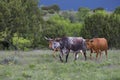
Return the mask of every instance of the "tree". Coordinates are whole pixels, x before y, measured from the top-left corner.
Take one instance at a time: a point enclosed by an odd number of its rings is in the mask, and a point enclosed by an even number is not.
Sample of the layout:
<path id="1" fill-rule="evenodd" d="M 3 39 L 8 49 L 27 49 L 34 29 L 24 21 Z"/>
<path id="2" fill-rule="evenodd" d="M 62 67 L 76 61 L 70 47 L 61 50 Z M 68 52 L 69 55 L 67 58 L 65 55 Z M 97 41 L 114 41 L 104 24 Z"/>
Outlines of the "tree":
<path id="1" fill-rule="evenodd" d="M 119 32 L 120 34 L 120 15 L 118 14 L 111 14 L 109 18 L 109 23 L 110 27 L 109 28 L 109 39 L 110 47 L 114 47 L 115 48 L 120 49 L 120 42 L 119 41 L 120 37 Z"/>
<path id="2" fill-rule="evenodd" d="M 68 11 L 62 11 L 60 12 L 60 16 L 64 17 L 64 19 L 69 19 L 71 23 L 79 22 L 77 20 L 76 12 L 71 10 Z"/>
<path id="3" fill-rule="evenodd" d="M 32 43 L 33 47 L 37 46 L 40 40 L 40 37 L 38 37 L 41 31 L 42 20 L 40 10 L 38 6 L 38 1 L 36 0 L 17 0 L 19 1 L 13 0 L 1 0 L 0 3 L 0 29 L 1 33 L 8 33 L 6 34 L 8 35 L 4 37 L 10 40 L 12 40 L 13 35 L 16 33 L 19 35 L 17 36 L 24 37 L 22 38 L 33 40 L 33 45 Z M 0 34 L 2 35 L 4 34 Z M 7 29 L 7 32 L 6 31 Z"/>
<path id="4" fill-rule="evenodd" d="M 119 32 L 120 34 L 120 15 L 116 14 L 109 14 L 104 11 L 98 11 L 93 14 L 89 16 L 85 19 L 85 24 L 81 31 L 82 36 L 84 36 L 86 38 L 102 37 L 106 38 L 108 40 L 109 48 L 118 48 L 120 47 L 120 43 L 119 41 L 120 37 Z"/>
<path id="5" fill-rule="evenodd" d="M 52 4 L 54 5 L 46 6 L 42 6 L 41 9 L 45 11 L 49 11 L 47 12 L 54 14 L 52 13 L 59 12 L 60 8 L 57 4 Z"/>
<path id="6" fill-rule="evenodd" d="M 81 7 L 78 9 L 77 16 L 79 22 L 84 22 L 84 19 L 89 15 L 90 9 L 89 8 Z"/>
<path id="7" fill-rule="evenodd" d="M 49 37 L 55 38 L 56 37 L 71 36 L 80 36 L 80 32 L 83 25 L 80 23 L 71 23 L 69 19 L 65 19 L 62 17 L 56 14 L 57 15 L 52 16 L 45 24 L 43 28 L 43 35 Z"/>
<path id="8" fill-rule="evenodd" d="M 55 4 L 51 6 L 51 9 L 56 10 L 54 11 L 59 12 L 60 8 L 57 4 Z"/>
<path id="9" fill-rule="evenodd" d="M 93 12 L 100 11 L 104 11 L 105 9 L 101 7 L 97 7 L 99 8 L 95 8 L 93 11 Z"/>
<path id="10" fill-rule="evenodd" d="M 115 14 L 120 14 L 120 6 L 118 6 L 114 11 Z"/>

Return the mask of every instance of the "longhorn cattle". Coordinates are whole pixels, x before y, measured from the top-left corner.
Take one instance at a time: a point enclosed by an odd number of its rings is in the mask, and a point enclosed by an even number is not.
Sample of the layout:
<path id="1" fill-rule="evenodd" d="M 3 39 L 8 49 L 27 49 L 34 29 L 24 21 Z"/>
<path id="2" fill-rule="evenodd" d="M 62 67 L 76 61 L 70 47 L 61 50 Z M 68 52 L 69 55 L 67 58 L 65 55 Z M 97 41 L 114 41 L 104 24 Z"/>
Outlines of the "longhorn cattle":
<path id="1" fill-rule="evenodd" d="M 86 39 L 86 44 L 87 48 L 91 50 L 90 57 L 92 60 L 92 54 L 93 52 L 96 53 L 96 61 L 98 57 L 98 54 L 100 54 L 100 58 L 101 58 L 101 54 L 103 54 L 100 52 L 105 51 L 106 57 L 107 59 L 107 54 L 108 44 L 106 39 L 104 38 L 95 38 L 91 39 Z"/>
<path id="2" fill-rule="evenodd" d="M 53 53 L 53 57 L 57 58 L 56 57 L 56 52 L 60 50 L 60 46 L 59 42 L 57 42 L 53 39 L 45 37 L 45 39 L 49 41 L 49 48 L 53 50 L 54 52 Z"/>
<path id="3" fill-rule="evenodd" d="M 78 53 L 81 52 L 84 54 L 85 60 L 87 59 L 86 54 L 86 47 L 85 40 L 81 37 L 65 37 L 57 39 L 55 41 L 59 42 L 60 46 L 60 52 L 59 57 L 61 62 L 63 62 L 63 58 L 62 60 L 63 55 L 67 54 L 66 55 L 66 63 L 69 55 L 70 50 L 72 50 L 75 54 L 75 59 L 73 60 L 77 60 L 78 56 Z"/>

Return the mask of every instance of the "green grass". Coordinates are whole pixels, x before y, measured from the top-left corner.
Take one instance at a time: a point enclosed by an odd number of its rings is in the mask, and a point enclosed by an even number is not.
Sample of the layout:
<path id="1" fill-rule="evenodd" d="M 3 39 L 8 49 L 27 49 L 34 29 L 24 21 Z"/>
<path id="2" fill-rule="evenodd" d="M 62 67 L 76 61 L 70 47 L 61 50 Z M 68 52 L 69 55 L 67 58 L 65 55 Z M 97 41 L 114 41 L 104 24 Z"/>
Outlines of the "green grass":
<path id="1" fill-rule="evenodd" d="M 104 53 L 102 56 L 102 60 L 95 60 L 95 54 L 93 54 L 93 58 L 94 57 L 91 61 L 89 58 L 89 52 L 87 52 L 87 57 L 88 57 L 87 61 L 85 61 L 83 55 L 79 54 L 79 59 L 76 61 L 74 61 L 74 59 L 73 54 L 70 54 L 68 59 L 68 63 L 61 63 L 59 60 L 58 56 L 59 52 L 57 54 L 57 59 L 53 58 L 52 53 L 52 51 L 48 50 L 39 50 L 41 51 L 36 51 L 20 52 L 16 54 L 15 55 L 14 51 L 0 51 L 0 60 L 2 64 L 0 64 L 0 80 L 120 80 L 120 50 L 109 50 L 108 53 L 108 57 L 107 61 Z M 9 63 L 5 64 L 2 63 L 3 60 L 9 58 L 12 60 Z"/>

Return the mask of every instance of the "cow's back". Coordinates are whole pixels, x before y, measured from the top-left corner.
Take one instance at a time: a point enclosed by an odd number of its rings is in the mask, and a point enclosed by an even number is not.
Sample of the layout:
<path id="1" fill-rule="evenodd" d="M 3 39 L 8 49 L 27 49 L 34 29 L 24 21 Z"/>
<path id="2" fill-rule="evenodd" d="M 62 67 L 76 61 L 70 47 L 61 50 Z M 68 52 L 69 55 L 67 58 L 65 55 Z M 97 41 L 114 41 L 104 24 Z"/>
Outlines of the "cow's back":
<path id="1" fill-rule="evenodd" d="M 86 50 L 85 42 L 83 38 L 81 37 L 68 37 L 68 42 L 69 40 L 71 50 L 75 51 L 82 50 Z"/>
<path id="2" fill-rule="evenodd" d="M 94 37 L 93 42 L 92 44 L 95 49 L 98 49 L 102 51 L 109 49 L 108 48 L 107 40 L 104 38 L 95 38 Z"/>
<path id="3" fill-rule="evenodd" d="M 81 50 L 82 50 L 84 46 L 82 45 L 86 45 L 82 42 L 85 40 L 81 37 L 65 37 L 61 39 L 60 44 L 61 49 L 65 47 L 66 48 L 74 51 Z"/>

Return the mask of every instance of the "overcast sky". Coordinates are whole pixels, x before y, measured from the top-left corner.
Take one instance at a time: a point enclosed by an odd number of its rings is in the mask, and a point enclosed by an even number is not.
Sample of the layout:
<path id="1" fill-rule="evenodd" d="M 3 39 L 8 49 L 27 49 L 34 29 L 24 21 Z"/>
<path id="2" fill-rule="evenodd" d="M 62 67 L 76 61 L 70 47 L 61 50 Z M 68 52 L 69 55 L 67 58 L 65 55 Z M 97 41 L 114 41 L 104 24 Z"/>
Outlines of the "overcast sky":
<path id="1" fill-rule="evenodd" d="M 113 10 L 118 6 L 120 6 L 120 0 L 40 0 L 40 4 L 38 5 L 43 6 L 43 5 L 46 6 L 54 4 L 57 4 L 60 8 L 62 10 L 78 10 L 79 7 L 87 7 L 91 9 L 96 9 L 94 8 L 102 7 L 107 10 L 109 11 Z"/>

